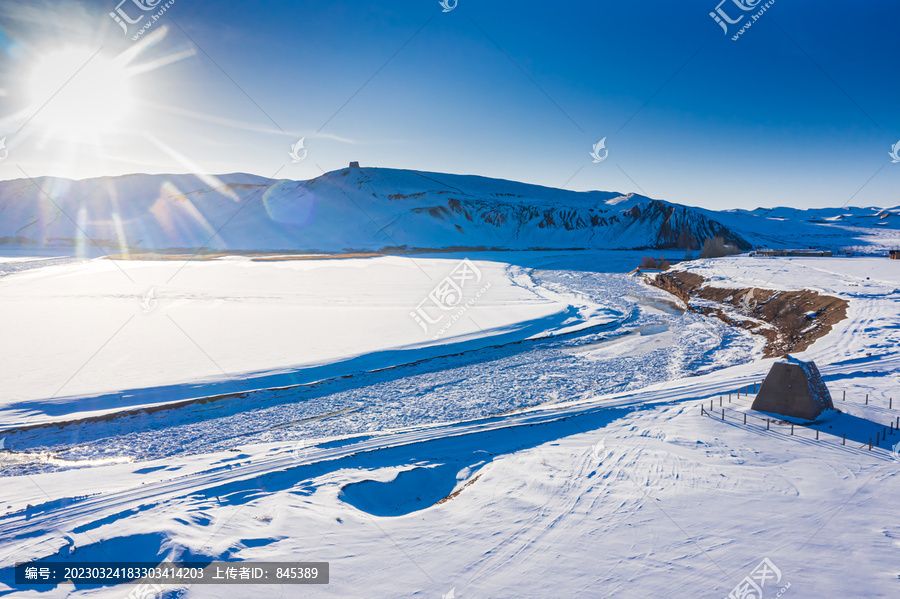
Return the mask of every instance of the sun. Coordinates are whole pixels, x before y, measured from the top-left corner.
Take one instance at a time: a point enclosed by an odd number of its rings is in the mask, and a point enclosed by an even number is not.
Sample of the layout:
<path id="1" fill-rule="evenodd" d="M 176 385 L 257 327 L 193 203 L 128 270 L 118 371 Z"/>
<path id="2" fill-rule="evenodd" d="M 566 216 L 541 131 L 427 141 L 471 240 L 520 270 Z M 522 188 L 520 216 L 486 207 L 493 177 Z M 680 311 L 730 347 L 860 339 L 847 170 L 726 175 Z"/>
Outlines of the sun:
<path id="1" fill-rule="evenodd" d="M 130 76 L 123 61 L 102 56 L 95 50 L 84 48 L 70 47 L 56 50 L 41 56 L 31 71 L 27 83 L 27 92 L 30 102 L 41 107 L 34 117 L 34 123 L 55 134 L 66 134 L 78 137 L 93 134 L 101 134 L 113 131 L 131 114 L 135 103 L 129 80 Z"/>

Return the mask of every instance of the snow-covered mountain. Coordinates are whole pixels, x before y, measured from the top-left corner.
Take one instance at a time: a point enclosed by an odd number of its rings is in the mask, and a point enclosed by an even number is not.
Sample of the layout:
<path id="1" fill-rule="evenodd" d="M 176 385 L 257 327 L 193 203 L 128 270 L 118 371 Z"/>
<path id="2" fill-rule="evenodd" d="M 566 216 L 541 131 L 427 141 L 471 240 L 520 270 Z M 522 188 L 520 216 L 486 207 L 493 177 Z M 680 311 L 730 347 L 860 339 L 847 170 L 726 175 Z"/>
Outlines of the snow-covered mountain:
<path id="1" fill-rule="evenodd" d="M 651 199 L 640 195 L 598 191 L 576 192 L 484 177 L 377 168 L 350 168 L 334 171 L 308 181 L 272 180 L 248 174 L 232 174 L 215 177 L 194 175 L 133 175 L 76 181 L 48 177 L 0 182 L 0 245 L 103 247 L 116 251 L 195 249 L 205 247 L 212 250 L 337 251 L 406 249 L 489 248 L 516 249 L 549 248 L 633 249 L 698 248 L 708 237 L 719 236 L 745 250 L 757 245 L 836 247 L 849 245 L 882 247 L 895 244 L 900 226 L 900 209 L 862 208 L 804 210 L 789 209 L 713 211 Z"/>

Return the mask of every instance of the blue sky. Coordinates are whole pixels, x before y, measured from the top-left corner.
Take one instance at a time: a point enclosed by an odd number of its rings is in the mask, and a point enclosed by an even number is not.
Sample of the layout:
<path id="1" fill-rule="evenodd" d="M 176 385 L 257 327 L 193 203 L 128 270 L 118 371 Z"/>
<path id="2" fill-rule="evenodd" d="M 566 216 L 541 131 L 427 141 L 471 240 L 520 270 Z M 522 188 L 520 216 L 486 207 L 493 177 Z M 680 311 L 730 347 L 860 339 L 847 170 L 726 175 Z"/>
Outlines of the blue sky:
<path id="1" fill-rule="evenodd" d="M 0 9 L 3 51 L 0 104 L 0 137 L 6 135 L 9 156 L 0 163 L 0 180 L 41 175 L 83 177 L 141 172 L 247 172 L 269 177 L 308 179 L 357 159 L 364 165 L 486 175 L 578 190 L 632 191 L 667 200 L 719 209 L 782 206 L 900 205 L 900 168 L 887 154 L 900 138 L 900 80 L 896 77 L 898 4 L 889 0 L 869 1 L 864 9 L 850 3 L 776 1 L 735 42 L 730 37 L 766 4 L 744 12 L 731 0 L 720 6 L 730 18 L 744 17 L 726 36 L 710 15 L 718 1 L 662 2 L 479 2 L 460 0 L 454 10 L 444 13 L 437 0 L 331 3 L 296 1 L 217 2 L 176 0 L 138 41 L 132 41 L 141 21 L 124 33 L 109 15 L 118 1 L 6 3 Z M 160 37 L 128 64 L 156 66 L 127 80 L 133 107 L 114 128 L 62 138 L 39 117 L 26 121 L 42 105 L 22 90 L 42 57 L 60 48 L 81 48 L 111 59 L 140 45 L 153 34 Z M 306 159 L 293 164 L 287 153 L 299 137 L 305 137 Z M 605 136 L 608 159 L 594 164 L 589 154 L 593 144 Z M 130 0 L 120 6 L 132 18 L 153 14 L 141 9 Z"/>

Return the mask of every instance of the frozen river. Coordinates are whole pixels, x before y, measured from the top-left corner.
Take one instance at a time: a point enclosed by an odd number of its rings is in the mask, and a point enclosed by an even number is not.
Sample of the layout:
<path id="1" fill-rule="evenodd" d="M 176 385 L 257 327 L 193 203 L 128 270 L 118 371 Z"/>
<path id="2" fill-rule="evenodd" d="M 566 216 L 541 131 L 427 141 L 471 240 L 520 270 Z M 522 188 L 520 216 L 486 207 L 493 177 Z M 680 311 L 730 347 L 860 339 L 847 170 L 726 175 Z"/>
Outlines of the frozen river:
<path id="1" fill-rule="evenodd" d="M 489 344 L 444 355 L 426 355 L 415 361 L 376 370 L 329 377 L 285 389 L 267 388 L 247 393 L 237 392 L 220 398 L 190 402 L 177 408 L 130 412 L 52 428 L 44 427 L 7 434 L 7 444 L 21 453 L 15 464 L 7 464 L 16 473 L 52 470 L 112 459 L 144 460 L 179 454 L 197 454 L 264 442 L 293 442 L 312 444 L 317 439 L 378 432 L 429 423 L 444 423 L 502 414 L 522 408 L 629 390 L 750 361 L 759 354 L 759 341 L 716 320 L 683 311 L 674 298 L 624 273 L 587 271 L 576 261 L 573 269 L 536 268 L 517 271 L 535 288 L 603 307 L 613 317 L 598 325 L 586 326 L 574 332 Z M 556 266 L 563 258 L 550 256 L 538 262 Z M 618 270 L 620 263 L 604 263 Z"/>

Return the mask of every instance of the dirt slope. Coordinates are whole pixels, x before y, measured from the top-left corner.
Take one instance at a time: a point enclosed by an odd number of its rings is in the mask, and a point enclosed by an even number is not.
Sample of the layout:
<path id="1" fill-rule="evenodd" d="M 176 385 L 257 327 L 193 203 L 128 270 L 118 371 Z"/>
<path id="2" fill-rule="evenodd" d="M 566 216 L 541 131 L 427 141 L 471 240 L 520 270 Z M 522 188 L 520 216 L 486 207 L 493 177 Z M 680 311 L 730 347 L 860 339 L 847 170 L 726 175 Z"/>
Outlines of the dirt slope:
<path id="1" fill-rule="evenodd" d="M 765 337 L 767 342 L 764 352 L 764 357 L 777 357 L 787 353 L 804 351 L 818 339 L 829 333 L 834 325 L 845 318 L 848 304 L 847 300 L 821 294 L 811 290 L 782 291 L 756 288 L 743 288 L 739 289 L 704 286 L 705 279 L 698 274 L 682 271 L 645 275 L 647 282 L 680 298 L 690 310 L 719 318 L 730 325 L 740 327 Z"/>

